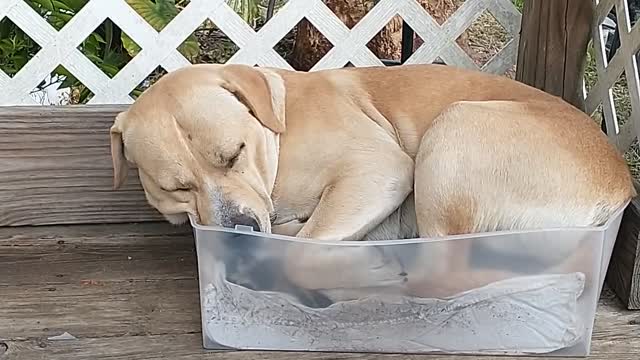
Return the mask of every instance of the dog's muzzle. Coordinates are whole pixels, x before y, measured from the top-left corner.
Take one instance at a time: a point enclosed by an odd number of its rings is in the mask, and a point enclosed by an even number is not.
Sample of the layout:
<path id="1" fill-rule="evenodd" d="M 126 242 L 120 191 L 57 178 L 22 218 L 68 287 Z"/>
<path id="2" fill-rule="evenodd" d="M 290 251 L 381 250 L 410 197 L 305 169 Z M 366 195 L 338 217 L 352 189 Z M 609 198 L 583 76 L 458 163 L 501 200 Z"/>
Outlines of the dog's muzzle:
<path id="1" fill-rule="evenodd" d="M 258 221 L 254 218 L 248 215 L 244 214 L 237 214 L 228 218 L 228 224 L 224 224 L 225 227 L 235 228 L 235 226 L 247 226 L 252 227 L 254 231 L 261 231 Z"/>

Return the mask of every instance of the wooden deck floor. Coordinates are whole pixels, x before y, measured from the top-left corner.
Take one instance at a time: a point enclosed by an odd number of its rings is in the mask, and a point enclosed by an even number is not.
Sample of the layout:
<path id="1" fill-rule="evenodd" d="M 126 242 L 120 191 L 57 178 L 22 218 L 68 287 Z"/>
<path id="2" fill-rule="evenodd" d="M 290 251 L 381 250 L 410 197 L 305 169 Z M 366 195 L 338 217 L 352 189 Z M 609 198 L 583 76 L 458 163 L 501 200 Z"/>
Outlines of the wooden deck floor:
<path id="1" fill-rule="evenodd" d="M 251 352 L 206 352 L 201 349 L 201 341 L 196 262 L 192 235 L 189 228 L 176 228 L 164 223 L 148 223 L 124 225 L 102 225 L 0 228 L 0 359 L 137 359 L 367 359 L 421 359 L 444 358 L 432 356 Z M 610 292 L 604 291 L 599 309 L 591 358 L 613 360 L 638 359 L 640 352 L 640 312 L 625 312 Z M 48 338 L 66 332 L 77 339 L 55 341 Z"/>

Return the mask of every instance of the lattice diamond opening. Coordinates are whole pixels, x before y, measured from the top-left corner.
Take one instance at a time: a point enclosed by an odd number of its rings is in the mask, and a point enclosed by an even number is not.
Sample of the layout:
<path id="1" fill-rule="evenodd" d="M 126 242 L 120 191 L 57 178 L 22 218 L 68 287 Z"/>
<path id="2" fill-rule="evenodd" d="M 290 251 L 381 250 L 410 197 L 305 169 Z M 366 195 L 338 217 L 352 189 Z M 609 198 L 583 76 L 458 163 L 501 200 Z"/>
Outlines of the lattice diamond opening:
<path id="1" fill-rule="evenodd" d="M 255 0 L 226 0 L 227 5 L 239 16 L 252 28 L 254 29 L 263 24 L 263 16 L 262 18 L 263 10 L 260 8 L 264 8 L 260 2 Z"/>
<path id="2" fill-rule="evenodd" d="M 604 120 L 603 105 L 599 104 L 592 112 L 587 114 L 599 125 L 600 125 L 603 130 L 605 130 L 604 125 L 605 127 Z"/>
<path id="3" fill-rule="evenodd" d="M 456 40 L 458 44 L 471 58 L 477 66 L 482 67 L 486 64 L 497 54 L 502 50 L 513 37 L 495 17 L 490 12 L 485 10 L 472 23 Z"/>
<path id="4" fill-rule="evenodd" d="M 281 56 L 295 69 L 301 71 L 309 71 L 335 46 L 308 19 L 304 18 L 274 46 L 274 50 L 282 52 Z"/>
<path id="5" fill-rule="evenodd" d="M 42 48 L 24 32 L 18 27 L 8 18 L 4 18 L 0 20 L 0 69 L 11 78 L 26 65 L 29 60 Z"/>
<path id="6" fill-rule="evenodd" d="M 620 45 L 619 33 L 616 31 L 619 24 L 617 13 L 617 7 L 613 3 L 607 15 L 598 26 L 600 31 L 598 33 L 600 40 L 599 46 L 604 46 L 602 50 L 606 55 L 603 62 L 605 69 L 615 54 L 616 50 L 615 48 Z"/>
<path id="7" fill-rule="evenodd" d="M 145 91 L 152 85 L 160 79 L 160 78 L 168 73 L 162 66 L 158 66 L 154 71 L 149 74 L 137 87 L 128 94 L 134 99 L 136 99 Z"/>
<path id="8" fill-rule="evenodd" d="M 430 0 L 417 0 L 434 19 L 441 26 L 446 20 L 450 18 L 453 13 L 466 1 L 464 0 L 440 0 L 436 1 Z"/>
<path id="9" fill-rule="evenodd" d="M 401 59 L 402 43 L 402 36 L 403 20 L 400 16 L 396 15 L 367 43 L 367 47 L 372 51 L 374 55 L 380 59 L 399 63 Z M 410 51 L 413 52 L 413 47 Z"/>
<path id="10" fill-rule="evenodd" d="M 123 31 L 114 23 L 110 19 L 106 19 L 103 23 L 96 28 L 78 47 L 81 52 L 108 76 L 112 78 L 134 57 L 140 52 L 140 47 Z"/>
<path id="11" fill-rule="evenodd" d="M 46 105 L 70 105 L 85 104 L 93 98 L 94 93 L 81 82 L 69 71 L 64 66 L 59 65 L 49 74 L 38 85 L 30 94 L 39 104 Z"/>
<path id="12" fill-rule="evenodd" d="M 125 0 L 125 2 L 149 24 L 158 32 L 162 31 L 190 2 L 189 0 Z"/>
<path id="13" fill-rule="evenodd" d="M 25 2 L 57 30 L 61 29 L 86 5 L 89 0 L 59 0 L 55 1 L 49 0 L 35 0 Z"/>
<path id="14" fill-rule="evenodd" d="M 322 0 L 330 9 L 332 9 L 337 18 L 349 29 L 353 29 L 356 24 L 371 11 L 376 2 L 369 0 L 353 0 L 346 2 L 343 0 Z"/>
<path id="15" fill-rule="evenodd" d="M 634 179 L 640 179 L 640 145 L 637 139 L 632 142 L 632 143 L 629 147 L 624 153 L 624 157 L 626 161 L 629 166 L 631 174 Z"/>
<path id="16" fill-rule="evenodd" d="M 598 79 L 598 72 L 596 62 L 596 53 L 593 41 L 590 41 L 587 48 L 586 58 L 585 63 L 584 84 L 584 88 L 586 92 L 590 92 L 592 90 Z"/>
<path id="17" fill-rule="evenodd" d="M 404 21 L 402 17 L 396 14 L 367 44 L 367 46 L 375 56 L 380 59 L 388 61 L 390 65 L 400 64 L 403 48 L 402 40 L 403 36 L 403 25 Z M 411 48 L 407 49 L 411 54 L 425 42 L 411 29 L 413 33 Z M 407 27 L 411 28 L 408 24 Z"/>
<path id="18" fill-rule="evenodd" d="M 239 48 L 227 35 L 214 24 L 211 20 L 207 19 L 181 46 L 182 49 L 181 53 L 185 55 L 187 49 L 195 50 L 194 57 L 190 59 L 189 56 L 185 56 L 193 63 L 217 63 L 221 64 L 225 63 L 238 52 Z M 191 40 L 192 36 L 195 41 Z"/>
<path id="19" fill-rule="evenodd" d="M 632 107 L 627 78 L 624 70 L 617 80 L 611 88 L 612 99 L 615 112 L 615 116 L 620 127 L 624 126 L 631 119 Z"/>

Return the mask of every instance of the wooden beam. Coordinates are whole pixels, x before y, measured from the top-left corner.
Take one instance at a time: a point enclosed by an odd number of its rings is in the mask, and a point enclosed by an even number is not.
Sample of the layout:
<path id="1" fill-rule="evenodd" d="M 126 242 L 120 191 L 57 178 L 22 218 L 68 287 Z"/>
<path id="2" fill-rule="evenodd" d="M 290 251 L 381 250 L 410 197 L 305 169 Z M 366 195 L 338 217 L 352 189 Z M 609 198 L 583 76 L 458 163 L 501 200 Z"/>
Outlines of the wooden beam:
<path id="1" fill-rule="evenodd" d="M 582 94 L 582 77 L 584 73 L 586 54 L 591 32 L 591 25 L 593 20 L 594 8 L 591 0 L 528 0 L 524 2 L 516 75 L 517 80 L 562 98 L 580 109 L 584 109 L 584 102 Z"/>
<path id="2" fill-rule="evenodd" d="M 123 106 L 31 107 L 0 107 L 0 205 L 0 226 L 60 224 L 134 222 L 161 220 L 160 214 L 148 205 L 141 189 L 135 169 L 130 173 L 128 180 L 122 190 L 112 191 L 112 169 L 109 139 L 109 129 L 117 112 L 124 110 Z"/>
<path id="3" fill-rule="evenodd" d="M 640 310 L 640 199 L 635 198 L 626 210 L 622 220 L 621 225 L 613 251 L 606 279 L 607 283 L 625 305 L 629 309 Z"/>

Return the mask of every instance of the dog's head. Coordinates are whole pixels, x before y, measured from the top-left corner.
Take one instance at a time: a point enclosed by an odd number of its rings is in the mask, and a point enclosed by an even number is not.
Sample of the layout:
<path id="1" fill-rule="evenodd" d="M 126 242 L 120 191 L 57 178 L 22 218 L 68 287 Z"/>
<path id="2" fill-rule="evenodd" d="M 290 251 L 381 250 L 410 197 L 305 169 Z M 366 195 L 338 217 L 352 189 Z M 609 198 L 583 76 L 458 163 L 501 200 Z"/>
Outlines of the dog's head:
<path id="1" fill-rule="evenodd" d="M 249 225 L 266 232 L 270 232 L 270 218 L 273 212 L 271 196 L 276 176 L 278 156 L 278 136 L 285 130 L 284 109 L 284 83 L 281 77 L 270 70 L 241 65 L 193 65 L 167 74 L 143 93 L 128 110 L 118 114 L 111 129 L 111 148 L 114 171 L 114 188 L 118 189 L 126 179 L 128 162 L 138 168 L 140 180 L 149 203 L 174 224 L 186 222 L 190 213 L 202 224 L 232 227 L 236 225 Z"/>

